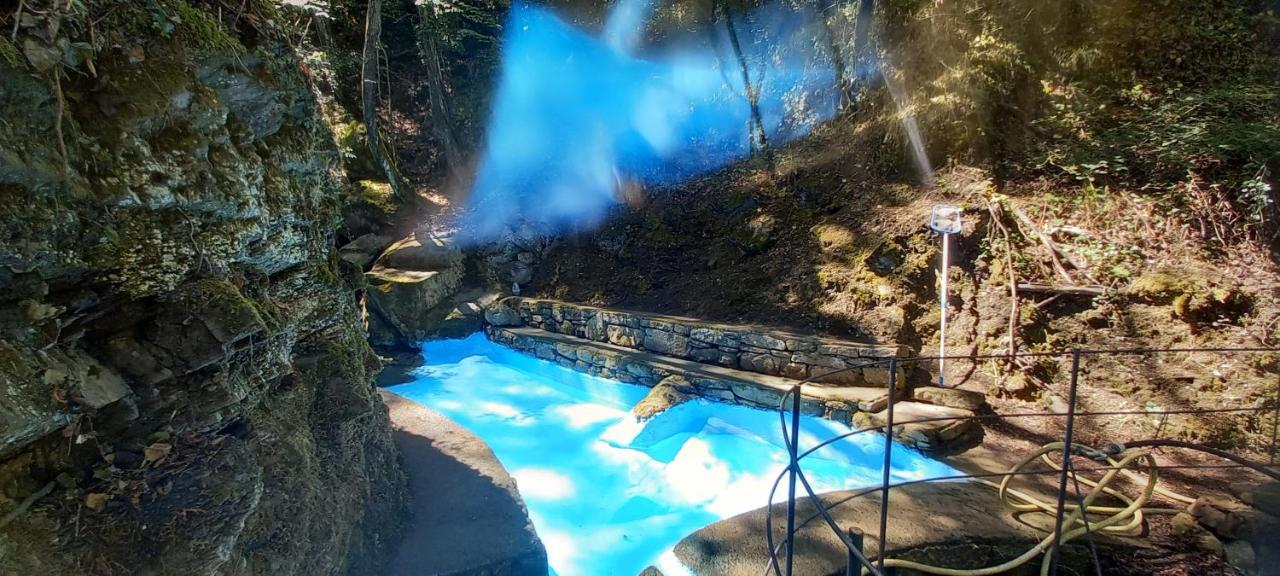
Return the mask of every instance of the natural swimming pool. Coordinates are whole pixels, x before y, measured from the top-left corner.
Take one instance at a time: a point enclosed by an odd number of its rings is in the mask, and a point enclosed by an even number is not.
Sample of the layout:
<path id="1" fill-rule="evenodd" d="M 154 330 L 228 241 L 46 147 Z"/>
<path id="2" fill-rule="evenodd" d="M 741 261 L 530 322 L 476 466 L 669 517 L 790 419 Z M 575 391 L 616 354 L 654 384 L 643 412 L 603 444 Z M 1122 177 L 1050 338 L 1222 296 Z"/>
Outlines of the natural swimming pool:
<path id="1" fill-rule="evenodd" d="M 681 538 L 709 523 L 763 506 L 774 478 L 787 464 L 777 413 L 702 400 L 691 401 L 662 413 L 643 425 L 635 423 L 628 412 L 650 389 L 584 374 L 496 345 L 478 333 L 465 339 L 426 342 L 422 349 L 427 363 L 413 372 L 414 381 L 391 388 L 393 392 L 442 412 L 485 440 L 516 481 L 555 574 L 561 576 L 634 575 L 653 563 L 670 576 L 681 573 L 670 551 Z M 884 444 L 881 435 L 862 434 L 817 452 L 805 460 L 804 471 L 817 491 L 837 490 L 880 483 Z M 895 444 L 892 473 L 896 479 L 946 476 L 952 469 Z M 802 418 L 801 449 L 850 428 L 816 417 Z"/>

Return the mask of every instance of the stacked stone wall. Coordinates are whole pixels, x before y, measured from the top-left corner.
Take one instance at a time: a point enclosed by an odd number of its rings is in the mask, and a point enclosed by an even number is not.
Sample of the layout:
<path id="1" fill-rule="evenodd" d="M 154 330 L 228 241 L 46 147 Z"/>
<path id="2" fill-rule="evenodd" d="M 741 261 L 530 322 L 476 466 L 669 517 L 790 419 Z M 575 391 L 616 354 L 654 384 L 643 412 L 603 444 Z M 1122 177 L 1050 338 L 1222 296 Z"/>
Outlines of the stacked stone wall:
<path id="1" fill-rule="evenodd" d="M 815 377 L 816 381 L 851 385 L 884 386 L 888 383 L 888 359 L 901 353 L 898 346 L 861 343 L 793 333 L 760 326 L 715 324 L 688 318 L 604 309 L 555 301 L 513 297 L 505 300 L 487 315 L 491 324 L 502 326 L 527 326 L 552 332 L 698 362 L 799 380 Z M 826 375 L 837 370 L 845 370 L 836 374 Z"/>

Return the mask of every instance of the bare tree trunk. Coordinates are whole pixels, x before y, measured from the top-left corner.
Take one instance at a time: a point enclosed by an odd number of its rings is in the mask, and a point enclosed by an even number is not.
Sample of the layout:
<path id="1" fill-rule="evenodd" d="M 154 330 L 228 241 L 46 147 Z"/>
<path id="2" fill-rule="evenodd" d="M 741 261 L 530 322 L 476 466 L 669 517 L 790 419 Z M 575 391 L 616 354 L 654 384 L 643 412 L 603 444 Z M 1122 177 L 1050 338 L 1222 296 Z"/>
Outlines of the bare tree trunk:
<path id="1" fill-rule="evenodd" d="M 366 126 L 368 143 L 374 160 L 383 170 L 393 193 L 403 201 L 409 201 L 412 197 L 412 193 L 392 161 L 382 140 L 378 125 L 378 114 L 380 85 L 379 74 L 379 53 L 381 26 L 381 0 L 369 0 L 366 16 L 366 28 L 361 70 L 363 119 Z"/>
<path id="2" fill-rule="evenodd" d="M 435 17 L 434 11 L 430 5 L 424 2 L 419 4 L 419 22 L 417 32 L 420 55 L 426 72 L 432 107 L 432 126 L 437 139 L 444 152 L 447 171 L 451 172 L 462 167 L 462 160 L 452 126 L 452 113 L 444 89 L 444 79 L 435 37 L 430 26 Z"/>
<path id="3" fill-rule="evenodd" d="M 868 83 L 867 78 L 873 78 L 878 76 L 868 71 L 864 72 L 864 66 L 879 66 L 874 61 L 874 56 L 868 53 L 870 26 L 874 12 L 875 0 L 860 0 L 859 8 L 855 23 L 855 34 L 853 52 L 854 71 L 855 81 L 859 83 L 858 90 L 864 85 Z"/>
<path id="4" fill-rule="evenodd" d="M 729 8 L 721 2 L 716 2 L 715 8 L 723 18 L 730 42 L 739 64 L 746 97 L 750 106 L 751 120 L 752 144 L 753 150 L 758 150 L 768 158 L 770 157 L 762 116 L 760 112 L 758 88 L 751 84 L 748 64 L 741 47 Z"/>
<path id="5" fill-rule="evenodd" d="M 826 41 L 836 75 L 836 83 L 840 98 L 838 109 L 843 110 L 851 104 L 853 99 L 852 88 L 846 73 L 846 65 L 843 52 L 838 44 L 836 34 L 831 28 L 830 20 L 834 17 L 835 1 L 831 0 L 818 0 L 820 7 L 820 17 Z"/>

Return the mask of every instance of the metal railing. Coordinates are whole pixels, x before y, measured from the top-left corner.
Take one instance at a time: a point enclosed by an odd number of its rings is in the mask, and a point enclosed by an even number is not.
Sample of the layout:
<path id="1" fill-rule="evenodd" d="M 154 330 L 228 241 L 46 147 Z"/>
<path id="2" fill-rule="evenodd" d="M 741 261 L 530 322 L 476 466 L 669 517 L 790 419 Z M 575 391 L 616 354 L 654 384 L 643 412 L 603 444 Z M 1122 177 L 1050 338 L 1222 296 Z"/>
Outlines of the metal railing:
<path id="1" fill-rule="evenodd" d="M 796 512 L 797 486 L 803 488 L 816 512 L 798 524 L 802 526 L 820 518 L 848 550 L 846 574 L 851 576 L 868 573 L 874 576 L 885 576 L 891 489 L 934 482 L 1007 477 L 1013 475 L 1057 475 L 1056 508 L 1052 545 L 1048 548 L 1049 574 L 1057 575 L 1064 512 L 1069 497 L 1068 483 L 1076 472 L 1101 472 L 1119 469 L 1114 466 L 1077 467 L 1072 460 L 1078 456 L 1098 457 L 1096 453 L 1082 454 L 1076 443 L 1076 419 L 1082 417 L 1138 415 L 1163 418 L 1161 426 L 1173 415 L 1272 413 L 1268 465 L 1263 466 L 1218 449 L 1199 447 L 1231 463 L 1219 465 L 1159 465 L 1158 470 L 1249 468 L 1280 480 L 1280 473 L 1275 470 L 1280 421 L 1280 373 L 1276 374 L 1274 395 L 1258 407 L 1155 410 L 1080 411 L 1078 394 L 1083 360 L 1094 357 L 1149 356 L 1168 354 L 1256 354 L 1280 352 L 1280 348 L 1201 348 L 1072 349 L 1068 351 L 875 359 L 808 378 L 793 386 L 779 401 L 780 424 L 790 461 L 773 483 L 765 511 L 765 536 L 770 556 L 764 574 L 793 576 L 797 526 Z M 943 360 L 993 361 L 998 360 L 1013 361 L 1028 358 L 1070 358 L 1065 411 L 1020 412 L 1008 414 L 976 413 L 969 418 L 981 421 L 1035 418 L 1065 418 L 1062 445 L 1062 461 L 1057 470 L 1024 470 L 988 473 L 964 473 L 949 476 L 891 482 L 895 426 L 958 420 L 955 415 L 895 421 L 894 411 L 899 385 L 900 367 Z M 867 426 L 834 436 L 802 451 L 799 445 L 802 387 L 845 372 L 883 366 L 889 370 L 884 425 Z M 806 477 L 800 463 L 814 452 L 855 435 L 884 431 L 884 458 L 881 484 L 853 492 L 828 507 Z M 831 515 L 830 508 L 876 492 L 880 493 L 877 551 L 874 561 L 864 553 L 862 533 L 841 527 Z M 782 478 L 788 478 L 786 524 L 782 543 L 775 542 L 772 506 Z M 1087 517 L 1083 520 L 1095 570 L 1101 575 L 1097 549 Z M 1084 505 L 1076 485 L 1076 505 Z"/>

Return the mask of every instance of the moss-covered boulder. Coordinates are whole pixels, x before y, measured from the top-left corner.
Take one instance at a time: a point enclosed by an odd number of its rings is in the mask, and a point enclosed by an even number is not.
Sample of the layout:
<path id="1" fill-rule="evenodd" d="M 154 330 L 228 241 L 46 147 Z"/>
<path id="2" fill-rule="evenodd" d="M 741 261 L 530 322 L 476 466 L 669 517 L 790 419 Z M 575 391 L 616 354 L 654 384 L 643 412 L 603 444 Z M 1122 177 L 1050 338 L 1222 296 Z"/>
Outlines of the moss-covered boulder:
<path id="1" fill-rule="evenodd" d="M 246 2 L 234 19 L 207 2 L 95 0 L 58 4 L 59 10 L 25 14 L 17 26 L 17 45 L 31 45 L 33 54 L 61 45 L 55 61 L 0 58 L 0 255 L 0 514 L 29 499 L 31 506 L 0 524 L 0 572 L 20 574 L 359 574 L 376 572 L 398 529 L 405 493 L 385 409 L 369 385 L 379 364 L 363 337 L 353 284 L 333 248 L 346 188 L 339 154 L 285 25 L 293 21 L 269 2 Z"/>
<path id="2" fill-rule="evenodd" d="M 692 384 L 680 376 L 669 376 L 661 381 L 651 389 L 648 395 L 634 406 L 631 411 L 632 415 L 641 422 L 651 419 L 658 414 L 690 400 L 696 397 L 696 392 Z"/>
<path id="3" fill-rule="evenodd" d="M 441 328 L 452 334 L 477 330 L 481 327 L 483 311 L 464 306 L 465 302 L 455 302 L 452 298 L 462 286 L 465 268 L 463 255 L 449 238 L 422 233 L 411 235 L 392 244 L 378 259 L 366 276 L 369 287 L 366 294 L 366 307 L 369 316 L 368 327 L 371 341 L 376 345 L 387 347 L 411 347 L 426 339 L 439 336 Z"/>

